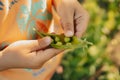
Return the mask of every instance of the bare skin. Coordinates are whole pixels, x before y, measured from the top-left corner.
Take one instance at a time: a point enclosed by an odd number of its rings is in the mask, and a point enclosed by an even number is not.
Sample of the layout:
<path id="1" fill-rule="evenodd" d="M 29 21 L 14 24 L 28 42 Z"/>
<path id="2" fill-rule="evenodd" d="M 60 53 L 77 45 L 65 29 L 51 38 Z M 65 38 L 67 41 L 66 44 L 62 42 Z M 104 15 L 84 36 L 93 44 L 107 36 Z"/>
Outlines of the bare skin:
<path id="1" fill-rule="evenodd" d="M 53 57 L 62 51 L 63 50 L 59 50 L 52 48 L 50 48 L 44 49 L 49 46 L 51 42 L 51 38 L 50 37 L 46 37 L 38 40 L 30 40 L 18 41 L 14 43 L 13 43 L 7 47 L 7 48 L 0 52 L 0 70 L 5 70 L 11 68 L 39 68 L 47 61 L 51 58 Z"/>
<path id="2" fill-rule="evenodd" d="M 68 37 L 70 37 L 74 35 L 80 38 L 84 33 L 88 25 L 89 19 L 89 15 L 88 13 L 77 0 L 59 0 L 61 1 L 55 0 L 55 6 L 56 10 L 59 15 L 61 19 L 61 24 L 63 28 L 64 32 L 64 34 Z"/>
<path id="3" fill-rule="evenodd" d="M 53 49 L 46 48 L 50 45 L 51 41 L 48 37 L 40 40 L 32 40 L 18 41 L 14 43 L 13 43 L 7 47 L 7 48 L 0 52 L 0 70 L 4 70 L 12 68 L 39 68 L 48 60 L 56 55 L 62 51 L 62 50 Z M 89 16 L 86 10 L 81 6 L 77 0 L 54 0 L 56 10 L 59 15 L 61 19 L 61 24 L 63 28 L 64 32 L 64 34 L 68 37 L 70 37 L 74 35 L 80 38 L 82 36 L 86 29 L 89 21 Z M 47 40 L 49 41 L 46 41 Z"/>

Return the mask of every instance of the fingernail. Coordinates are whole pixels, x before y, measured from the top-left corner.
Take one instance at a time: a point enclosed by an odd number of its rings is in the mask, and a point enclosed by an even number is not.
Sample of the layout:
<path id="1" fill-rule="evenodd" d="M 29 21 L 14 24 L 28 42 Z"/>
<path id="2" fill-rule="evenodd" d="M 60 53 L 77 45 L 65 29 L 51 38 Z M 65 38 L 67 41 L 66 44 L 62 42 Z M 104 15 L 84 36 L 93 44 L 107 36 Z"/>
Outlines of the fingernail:
<path id="1" fill-rule="evenodd" d="M 45 36 L 45 42 L 47 43 L 51 43 L 52 41 L 52 39 L 51 38 L 47 36 L 46 38 Z"/>
<path id="2" fill-rule="evenodd" d="M 73 35 L 73 32 L 71 31 L 67 31 L 66 33 L 65 31 L 65 36 L 70 37 L 74 36 Z"/>

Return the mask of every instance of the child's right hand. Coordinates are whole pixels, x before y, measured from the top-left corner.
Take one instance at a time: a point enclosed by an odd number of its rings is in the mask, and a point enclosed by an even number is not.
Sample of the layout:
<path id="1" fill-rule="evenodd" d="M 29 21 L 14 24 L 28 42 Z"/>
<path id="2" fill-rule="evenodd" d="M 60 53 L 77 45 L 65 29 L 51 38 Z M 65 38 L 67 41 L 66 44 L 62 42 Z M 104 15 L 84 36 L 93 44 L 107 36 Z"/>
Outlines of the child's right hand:
<path id="1" fill-rule="evenodd" d="M 46 37 L 44 38 L 43 38 L 39 40 L 28 40 L 18 41 L 8 46 L 7 48 L 0 52 L 0 70 L 3 70 L 13 68 L 39 68 L 47 61 L 51 58 L 58 54 L 59 53 L 63 51 L 64 50 L 60 50 L 52 48 L 46 49 L 46 47 L 47 47 L 51 44 L 51 40 L 52 41 L 50 37 Z"/>
<path id="2" fill-rule="evenodd" d="M 53 2 L 55 5 L 56 10 L 58 14 L 60 17 L 60 21 L 63 28 L 63 29 L 65 36 L 70 37 L 74 36 L 74 35 L 78 37 L 79 38 L 81 38 L 86 30 L 88 25 L 89 19 L 89 17 L 90 19 L 89 14 L 78 1 L 79 0 L 53 0 Z"/>

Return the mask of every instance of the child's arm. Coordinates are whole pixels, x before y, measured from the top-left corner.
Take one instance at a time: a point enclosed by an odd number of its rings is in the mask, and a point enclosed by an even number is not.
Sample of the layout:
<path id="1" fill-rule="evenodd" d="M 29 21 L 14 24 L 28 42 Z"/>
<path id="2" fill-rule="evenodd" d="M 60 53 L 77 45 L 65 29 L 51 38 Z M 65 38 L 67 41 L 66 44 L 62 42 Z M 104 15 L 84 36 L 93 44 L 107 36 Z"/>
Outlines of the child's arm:
<path id="1" fill-rule="evenodd" d="M 30 40 L 18 41 L 14 43 L 13 43 L 6 48 L 2 51 L 0 53 L 0 71 L 13 68 L 39 68 L 47 61 L 51 58 L 53 57 L 62 51 L 63 50 L 60 50 L 52 48 L 46 49 L 46 47 L 48 47 L 50 45 L 51 41 L 52 41 L 50 37 L 46 37 L 44 38 L 43 38 L 39 40 Z"/>

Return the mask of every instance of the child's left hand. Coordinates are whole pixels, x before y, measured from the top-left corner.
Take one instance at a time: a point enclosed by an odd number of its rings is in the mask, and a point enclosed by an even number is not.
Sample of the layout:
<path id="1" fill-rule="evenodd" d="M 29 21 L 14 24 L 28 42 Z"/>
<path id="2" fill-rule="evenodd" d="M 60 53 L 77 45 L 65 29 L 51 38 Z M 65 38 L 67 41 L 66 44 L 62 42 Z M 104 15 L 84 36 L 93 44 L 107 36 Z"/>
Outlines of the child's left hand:
<path id="1" fill-rule="evenodd" d="M 21 68 L 32 68 L 34 69 L 39 68 L 46 62 L 50 59 L 55 56 L 59 53 L 63 51 L 63 50 L 51 48 L 49 48 L 47 47 L 51 44 L 52 40 L 50 37 L 45 37 L 43 38 L 42 38 L 38 40 L 23 40 L 17 41 L 11 44 L 6 48 L 4 50 L 0 51 L 0 71 L 8 69 Z"/>
<path id="2" fill-rule="evenodd" d="M 67 37 L 70 37 L 74 35 L 80 38 L 82 36 L 86 29 L 89 21 L 89 15 L 87 11 L 83 8 L 77 0 L 54 0 L 56 11 L 57 9 L 57 12 L 59 15 L 61 19 L 61 23 L 65 34 Z"/>

